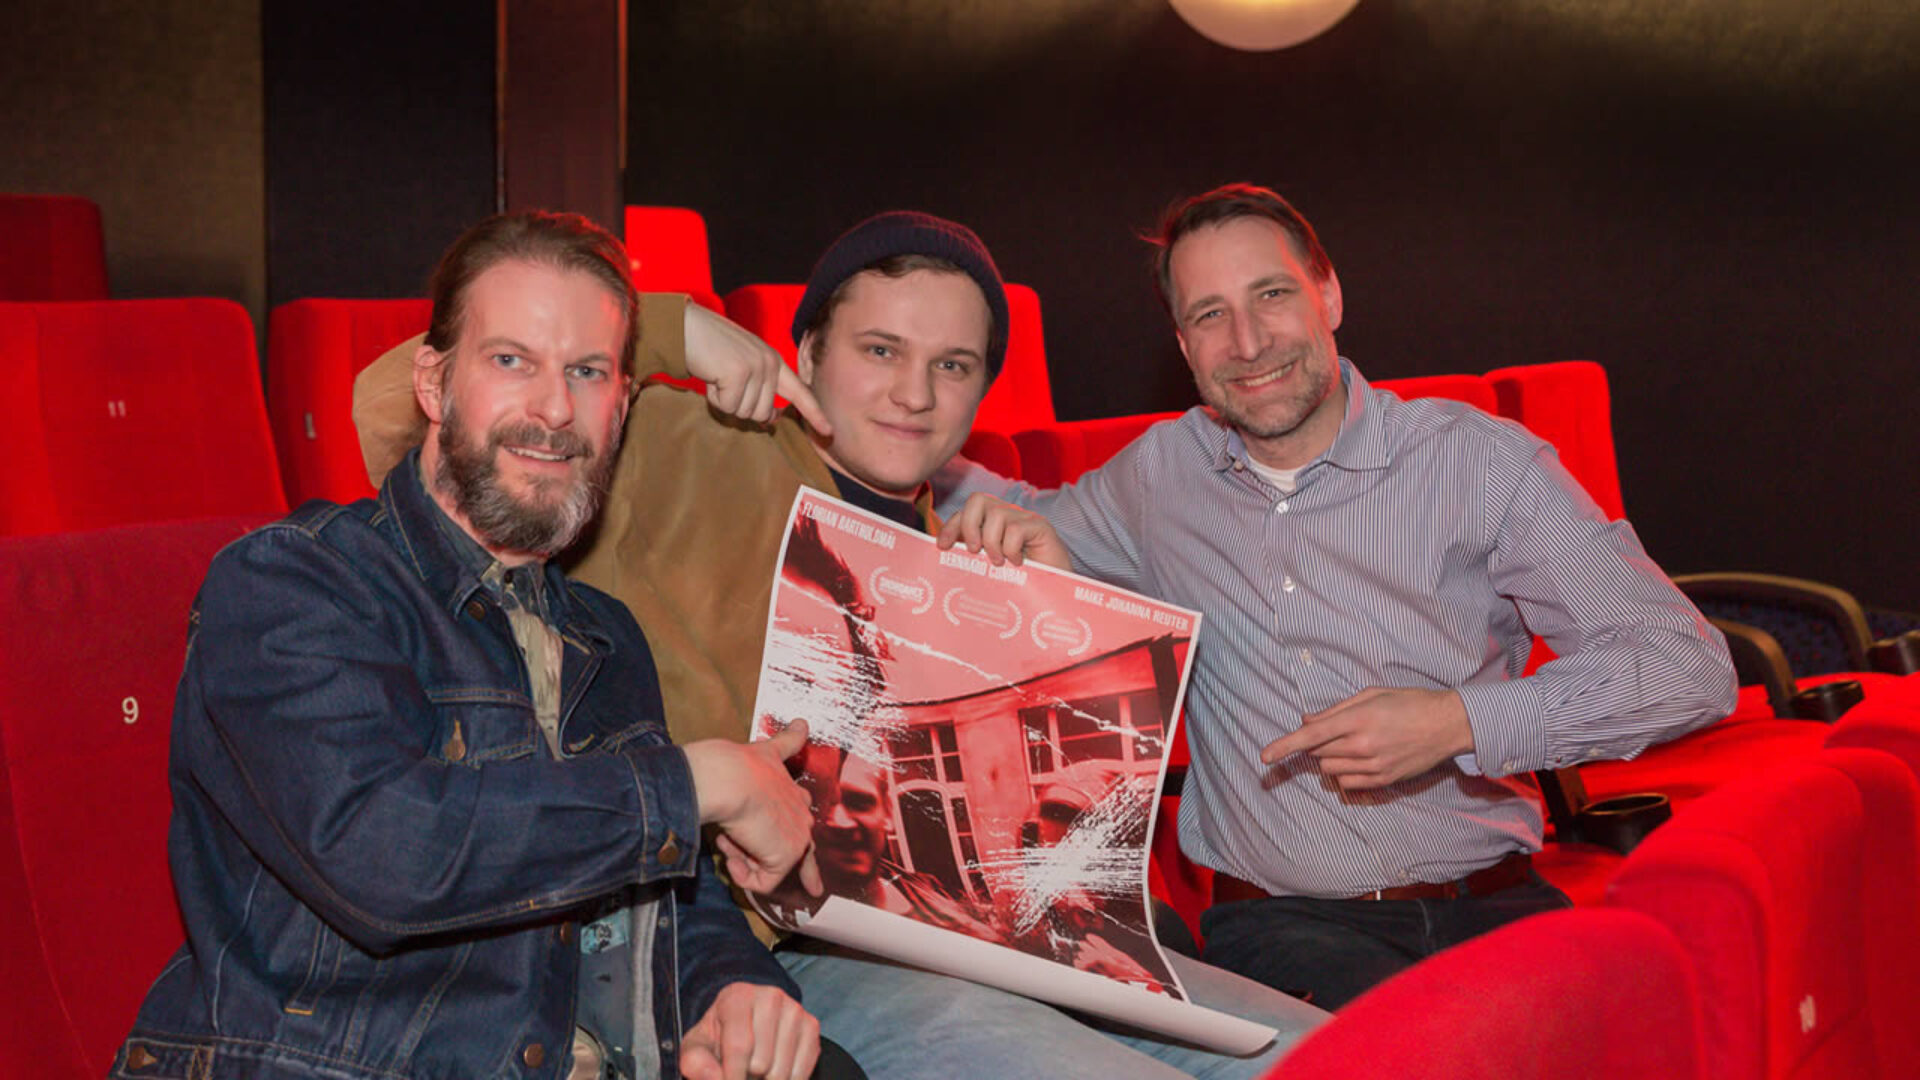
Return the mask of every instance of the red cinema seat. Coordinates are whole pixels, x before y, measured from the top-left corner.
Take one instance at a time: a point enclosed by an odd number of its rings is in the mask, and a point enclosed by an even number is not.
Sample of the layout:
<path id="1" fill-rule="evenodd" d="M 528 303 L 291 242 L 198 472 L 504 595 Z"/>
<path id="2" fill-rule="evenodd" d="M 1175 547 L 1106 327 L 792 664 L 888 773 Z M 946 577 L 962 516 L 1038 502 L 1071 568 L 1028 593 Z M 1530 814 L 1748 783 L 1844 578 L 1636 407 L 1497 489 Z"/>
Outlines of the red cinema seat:
<path id="1" fill-rule="evenodd" d="M 789 367 L 797 367 L 796 344 L 791 333 L 791 325 L 805 291 L 804 284 L 755 284 L 741 287 L 729 292 L 724 299 L 724 313 L 733 321 L 754 333 L 782 354 Z"/>
<path id="2" fill-rule="evenodd" d="M 172 705 L 185 654 L 191 601 L 215 552 L 266 517 L 229 517 L 0 540 L 0 730 L 0 979 L 8 1002 L 0 1011 L 0 1076 L 62 1079 L 104 1075 L 150 984 L 183 938 L 167 863 L 166 837 L 171 804 L 166 767 Z"/>
<path id="3" fill-rule="evenodd" d="M 374 495 L 352 417 L 353 381 L 360 371 L 394 345 L 426 330 L 432 314 L 429 299 L 366 300 L 301 299 L 275 307 L 269 321 L 267 388 L 268 411 L 290 506 L 318 497 L 343 503 Z"/>
<path id="4" fill-rule="evenodd" d="M 724 306 L 714 288 L 707 231 L 703 216 L 688 208 L 628 205 L 624 212 L 624 243 L 628 252 L 636 288 L 642 292 L 683 293 L 714 312 L 724 312 Z"/>
<path id="5" fill-rule="evenodd" d="M 1920 907 L 1920 782 L 1906 762 L 1880 749 L 1834 747 L 1818 755 L 1817 763 L 1844 773 L 1858 788 L 1869 824 L 1870 847 L 1865 860 L 1867 887 L 1860 896 L 1864 922 L 1869 928 L 1907 926 L 1909 933 L 1877 933 L 1868 947 L 1875 951 L 1865 960 L 1880 1078 L 1920 1077 L 1920 1025 L 1913 1024 L 1912 1007 L 1920 998 L 1920 933 L 1910 932 Z"/>
<path id="6" fill-rule="evenodd" d="M 89 199 L 63 195 L 0 194 L 0 301 L 78 301 L 107 299 L 109 295 L 100 207 Z"/>
<path id="7" fill-rule="evenodd" d="M 1564 361 L 1496 369 L 1485 376 L 1497 395 L 1497 414 L 1516 420 L 1556 448 L 1564 465 L 1611 520 L 1623 517 L 1624 512 L 1611 424 L 1610 391 L 1604 367 L 1592 361 Z"/>
<path id="8" fill-rule="evenodd" d="M 287 509 L 262 396 L 253 329 L 245 310 L 230 301 L 210 299 L 0 304 L 0 423 L 17 453 L 0 474 L 0 535 L 17 535 L 241 513 L 280 514 Z"/>
<path id="9" fill-rule="evenodd" d="M 1762 627 L 1788 646 L 1791 654 L 1822 661 L 1815 666 L 1797 662 L 1794 674 L 1803 688 L 1838 679 L 1857 679 L 1870 697 L 1902 682 L 1901 675 L 1863 670 L 1873 643 L 1866 614 L 1851 594 L 1820 583 L 1771 575 L 1718 572 L 1677 576 L 1675 580 L 1706 614 Z M 1506 368 L 1487 373 L 1498 394 L 1501 414 L 1517 420 L 1554 445 L 1567 469 L 1612 519 L 1624 516 L 1611 422 L 1610 391 L 1604 367 L 1590 361 L 1564 361 Z"/>
<path id="10" fill-rule="evenodd" d="M 1182 412 L 1173 411 L 1077 421 L 1061 422 L 1017 433 L 1013 438 L 1020 451 L 1026 480 L 1041 488 L 1060 487 L 1075 481 L 1086 472 L 1103 464 L 1153 425 L 1180 417 Z"/>
<path id="11" fill-rule="evenodd" d="M 1882 908 L 1872 894 L 1880 886 L 1878 829 L 1856 784 L 1830 765 L 1800 759 L 1722 786 L 1654 832 L 1634 850 L 1608 888 L 1607 903 L 1651 915 L 1672 930 L 1690 956 L 1702 988 L 1706 1072 L 1714 1078 L 1861 1078 L 1882 1075 L 1872 996 L 1882 979 L 1872 973 L 1875 963 L 1912 952 L 1913 912 L 1888 923 L 1868 917 Z"/>
<path id="12" fill-rule="evenodd" d="M 1268 1074 L 1269 1080 L 1372 1080 L 1376 1078 L 1595 1080 L 1720 1078 L 1702 1067 L 1700 997 L 1686 956 L 1673 934 L 1654 920 L 1633 912 L 1580 908 L 1526 918 L 1438 954 L 1388 980 L 1340 1010 L 1331 1021 L 1307 1037 Z"/>
<path id="13" fill-rule="evenodd" d="M 1003 368 L 976 413 L 975 430 L 1011 434 L 1056 422 L 1044 343 L 1040 298 L 1029 286 L 1007 283 L 1005 289 L 1009 312 L 1009 337 Z"/>
<path id="14" fill-rule="evenodd" d="M 1889 695 L 1870 699 L 1848 712 L 1827 732 L 1827 747 L 1860 747 L 1877 749 L 1891 754 L 1903 761 L 1916 775 L 1920 777 L 1920 703 Z"/>

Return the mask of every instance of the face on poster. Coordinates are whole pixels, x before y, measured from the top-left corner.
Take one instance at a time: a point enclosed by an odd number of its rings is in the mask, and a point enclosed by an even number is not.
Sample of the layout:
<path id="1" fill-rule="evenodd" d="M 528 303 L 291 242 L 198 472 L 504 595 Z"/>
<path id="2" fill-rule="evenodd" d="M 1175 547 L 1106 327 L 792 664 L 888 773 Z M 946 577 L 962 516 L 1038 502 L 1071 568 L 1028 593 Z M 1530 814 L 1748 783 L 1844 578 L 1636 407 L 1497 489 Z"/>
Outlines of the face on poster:
<path id="1" fill-rule="evenodd" d="M 798 778 L 814 797 L 816 855 L 830 894 L 1158 991 L 1174 985 L 1152 937 L 1145 901 L 1146 844 L 1197 614 L 1039 566 L 997 566 L 961 550 L 939 551 L 929 539 L 817 493 L 805 491 L 796 502 L 776 581 L 756 712 L 760 736 L 801 717 L 813 732 Z M 768 899 L 774 921 L 801 922 L 809 905 L 791 891 Z"/>

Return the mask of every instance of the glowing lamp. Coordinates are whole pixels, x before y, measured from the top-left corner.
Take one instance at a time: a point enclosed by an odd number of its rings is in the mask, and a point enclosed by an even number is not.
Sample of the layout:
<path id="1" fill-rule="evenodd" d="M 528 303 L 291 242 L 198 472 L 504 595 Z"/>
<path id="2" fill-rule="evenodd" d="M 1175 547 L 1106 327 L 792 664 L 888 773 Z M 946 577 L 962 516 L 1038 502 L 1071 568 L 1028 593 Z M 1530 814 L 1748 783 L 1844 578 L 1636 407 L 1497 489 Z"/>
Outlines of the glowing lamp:
<path id="1" fill-rule="evenodd" d="M 1325 31 L 1350 12 L 1359 0 L 1168 0 L 1175 11 L 1200 34 L 1222 45 L 1246 51 L 1266 51 L 1288 47 L 1305 41 Z"/>

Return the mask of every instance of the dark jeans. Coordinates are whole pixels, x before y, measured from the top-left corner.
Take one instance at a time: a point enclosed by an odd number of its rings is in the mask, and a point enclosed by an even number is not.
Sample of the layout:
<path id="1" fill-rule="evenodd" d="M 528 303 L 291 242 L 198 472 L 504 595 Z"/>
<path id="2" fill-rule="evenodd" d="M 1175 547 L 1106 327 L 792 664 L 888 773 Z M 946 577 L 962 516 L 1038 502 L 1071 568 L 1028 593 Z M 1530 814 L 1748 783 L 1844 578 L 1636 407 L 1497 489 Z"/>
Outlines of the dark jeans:
<path id="1" fill-rule="evenodd" d="M 1379 982 L 1437 952 L 1528 915 L 1572 906 L 1567 896 L 1534 874 L 1530 881 L 1492 894 L 1447 900 L 1347 900 L 1286 897 L 1247 900 L 1215 905 L 1202 914 L 1203 960 L 1286 992 L 1306 996 L 1309 1003 L 1334 1011 Z"/>

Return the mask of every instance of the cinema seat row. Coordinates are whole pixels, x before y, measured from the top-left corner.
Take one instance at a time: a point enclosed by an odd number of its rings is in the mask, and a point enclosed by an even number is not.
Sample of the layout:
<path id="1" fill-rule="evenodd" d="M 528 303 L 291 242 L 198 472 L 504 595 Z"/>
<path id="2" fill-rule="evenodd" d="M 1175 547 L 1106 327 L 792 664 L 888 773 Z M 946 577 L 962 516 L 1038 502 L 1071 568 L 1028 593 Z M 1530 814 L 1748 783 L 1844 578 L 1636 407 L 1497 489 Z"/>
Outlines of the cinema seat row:
<path id="1" fill-rule="evenodd" d="M 1622 861 L 1596 904 L 1517 923 L 1411 969 L 1355 1002 L 1281 1064 L 1274 1077 L 1456 1076 L 1901 1077 L 1920 1075 L 1920 1046 L 1907 1012 L 1920 995 L 1920 781 L 1920 703 L 1889 694 L 1869 699 L 1834 725 L 1805 723 L 1821 737 L 1805 751 L 1694 799 Z M 0 540 L 0 655 L 0 893 L 0 984 L 8 987 L 8 1007 L 0 1010 L 0 1075 L 60 1079 L 101 1075 L 153 975 L 182 938 L 164 855 L 169 805 L 165 765 L 173 688 L 185 656 L 189 599 L 214 551 L 270 515 L 232 515 Z"/>
<path id="2" fill-rule="evenodd" d="M 349 500 L 369 493 L 350 414 L 352 376 L 388 347 L 426 328 L 426 300 L 303 300 L 279 306 L 270 317 L 265 395 L 250 321 L 240 307 L 221 300 L 94 300 L 0 303 L 0 415 L 21 455 L 0 477 L 0 638 L 8 658 L 0 700 L 0 979 L 22 990 L 0 1020 L 0 1075 L 98 1075 L 153 973 L 180 938 L 164 861 L 166 724 L 185 641 L 184 612 L 208 559 L 225 542 L 310 496 Z M 1566 778 L 1575 804 L 1651 789 L 1667 794 L 1679 813 L 1630 856 L 1560 835 L 1539 858 L 1543 871 L 1583 906 L 1550 928 L 1476 942 L 1381 988 L 1387 1005 L 1356 1004 L 1276 1075 L 1374 1075 L 1312 1069 L 1340 1064 L 1339 1038 L 1412 1052 L 1454 1030 L 1424 1075 L 1452 1075 L 1515 1039 L 1496 1071 L 1510 1073 L 1529 1053 L 1580 1038 L 1523 1009 L 1542 1030 L 1528 1036 L 1466 1019 L 1369 1033 L 1364 1017 L 1390 1018 L 1469 981 L 1490 996 L 1563 995 L 1624 1033 L 1674 1070 L 1643 1064 L 1645 1075 L 1920 1075 L 1920 1071 L 1836 1072 L 1834 1063 L 1880 1067 L 1912 1049 L 1872 1025 L 1883 969 L 1844 961 L 1845 947 L 1901 956 L 1898 945 L 1791 921 L 1837 918 L 1823 893 L 1772 897 L 1788 911 L 1739 940 L 1731 914 L 1713 924 L 1725 936 L 1703 947 L 1659 908 L 1661 853 L 1691 837 L 1698 807 L 1730 805 L 1736 822 L 1807 820 L 1842 844 L 1852 821 L 1830 775 L 1875 771 L 1825 746 L 1875 746 L 1920 762 L 1920 703 L 1901 670 L 1863 671 L 1875 649 L 1865 615 L 1825 594 L 1716 582 L 1741 616 L 1787 596 L 1801 626 L 1842 642 L 1825 673 L 1789 670 L 1787 649 L 1765 633 L 1726 622 L 1757 655 L 1735 716 L 1629 762 L 1590 764 Z M 1014 284 L 1008 364 L 981 408 L 969 456 L 1046 486 L 1071 481 L 1171 414 L 1061 422 L 1053 412 L 1037 293 Z M 1379 382 L 1407 397 L 1450 397 L 1525 423 L 1550 441 L 1607 514 L 1621 515 L 1604 369 L 1576 362 Z M 700 216 L 686 209 L 629 207 L 628 233 L 650 229 L 658 243 L 631 242 L 643 288 L 680 292 L 749 326 L 792 360 L 790 324 L 800 285 L 753 285 L 715 297 Z M 1846 1050 L 1831 1060 L 1784 1036 L 1773 1015 L 1730 1029 L 1727 987 L 1753 988 L 1705 966 L 1733 954 L 1791 991 L 1820 965 L 1786 957 L 1782 926 L 1860 978 L 1807 987 L 1807 1033 Z M 1180 858 L 1166 811 L 1153 837 L 1152 888 L 1195 928 L 1212 891 L 1207 872 Z M 1883 845 L 1905 836 L 1873 887 L 1897 890 L 1915 825 L 1898 814 L 1899 784 L 1882 779 L 1861 800 Z M 1650 1018 L 1595 990 L 1630 948 L 1643 963 L 1630 983 L 1673 996 L 1676 1024 L 1643 1031 Z M 1863 684 L 1865 701 L 1835 726 L 1789 718 L 1799 689 L 1839 680 Z M 1812 791 L 1791 812 L 1767 808 L 1749 776 L 1798 777 L 1816 762 L 1825 770 L 1791 782 Z M 1726 855 L 1726 907 L 1761 904 L 1737 890 L 1772 880 Z M 1768 1032 L 1758 1071 L 1717 1069 L 1758 1030 Z M 1590 979 L 1516 960 L 1528 953 L 1560 957 Z M 1637 1049 L 1612 1046 L 1593 1060 L 1626 1062 Z M 1654 892 L 1636 891 L 1634 872 L 1656 874 Z M 1822 872 L 1869 874 L 1836 862 Z M 1779 1005 L 1765 982 L 1762 1012 Z M 1421 1015 L 1451 1015 L 1429 1001 Z"/>

